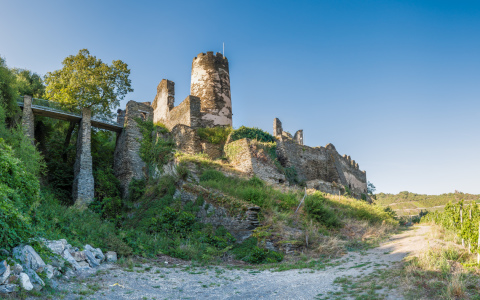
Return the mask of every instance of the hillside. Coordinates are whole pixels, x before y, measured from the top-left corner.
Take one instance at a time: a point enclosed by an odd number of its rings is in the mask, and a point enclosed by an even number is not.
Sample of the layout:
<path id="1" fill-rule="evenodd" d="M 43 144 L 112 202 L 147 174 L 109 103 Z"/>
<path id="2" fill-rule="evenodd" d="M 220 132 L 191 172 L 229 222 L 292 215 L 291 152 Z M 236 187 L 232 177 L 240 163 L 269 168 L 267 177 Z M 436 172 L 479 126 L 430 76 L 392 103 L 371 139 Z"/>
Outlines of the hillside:
<path id="1" fill-rule="evenodd" d="M 480 195 L 471 194 L 459 192 L 436 195 L 417 194 L 406 191 L 403 191 L 397 194 L 390 194 L 380 193 L 376 194 L 376 198 L 375 203 L 380 206 L 385 207 L 389 207 L 401 216 L 406 215 L 418 215 L 422 210 L 433 211 L 443 211 L 445 205 L 449 202 L 456 203 L 463 199 L 465 203 L 476 202 L 480 202 Z"/>

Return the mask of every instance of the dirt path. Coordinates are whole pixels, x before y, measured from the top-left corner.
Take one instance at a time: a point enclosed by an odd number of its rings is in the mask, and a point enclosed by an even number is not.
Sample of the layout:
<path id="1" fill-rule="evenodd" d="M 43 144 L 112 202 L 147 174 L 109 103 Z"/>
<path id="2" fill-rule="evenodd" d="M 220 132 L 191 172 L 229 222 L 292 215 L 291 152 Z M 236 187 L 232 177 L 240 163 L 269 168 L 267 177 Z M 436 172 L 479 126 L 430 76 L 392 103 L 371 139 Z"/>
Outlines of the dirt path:
<path id="1" fill-rule="evenodd" d="M 204 267 L 193 269 L 186 267 L 169 267 L 147 264 L 136 267 L 130 272 L 112 265 L 103 267 L 97 276 L 87 278 L 82 282 L 71 282 L 66 285 L 68 292 L 65 299 L 77 299 L 81 296 L 88 299 L 257 299 L 310 299 L 341 291 L 341 287 L 334 283 L 334 279 L 349 276 L 366 276 L 377 270 L 388 268 L 399 262 L 408 254 L 420 251 L 428 246 L 428 241 L 426 235 L 431 229 L 427 226 L 419 226 L 394 236 L 379 247 L 363 252 L 350 252 L 341 258 L 328 264 L 325 269 L 314 271 L 309 269 L 291 270 L 279 272 L 238 269 L 228 269 L 221 267 Z M 402 296 L 390 293 L 389 299 L 398 299 Z"/>

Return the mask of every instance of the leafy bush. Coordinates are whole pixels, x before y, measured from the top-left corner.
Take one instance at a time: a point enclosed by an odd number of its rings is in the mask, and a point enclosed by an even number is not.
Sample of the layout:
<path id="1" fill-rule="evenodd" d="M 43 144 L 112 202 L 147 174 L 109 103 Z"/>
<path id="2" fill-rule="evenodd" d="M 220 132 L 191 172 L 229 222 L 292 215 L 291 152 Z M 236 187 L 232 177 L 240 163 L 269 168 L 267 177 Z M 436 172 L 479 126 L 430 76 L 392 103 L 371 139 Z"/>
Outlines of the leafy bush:
<path id="1" fill-rule="evenodd" d="M 229 134 L 233 131 L 231 127 L 226 127 L 216 126 L 218 127 L 208 128 L 199 128 L 197 129 L 197 133 L 201 140 L 203 140 L 213 144 L 221 144 L 225 143 L 227 139 Z"/>
<path id="2" fill-rule="evenodd" d="M 305 211 L 307 212 L 308 216 L 329 228 L 333 228 L 340 227 L 341 223 L 334 211 L 325 205 L 325 198 L 318 194 L 308 196 L 305 200 Z"/>
<path id="3" fill-rule="evenodd" d="M 232 250 L 232 252 L 235 256 L 235 258 L 244 261 L 254 264 L 267 263 L 272 263 L 279 262 L 283 259 L 283 255 L 277 252 L 266 249 L 261 248 L 257 246 L 257 238 L 251 237 L 242 242 L 242 243 L 235 246 Z"/>
<path id="4" fill-rule="evenodd" d="M 262 142 L 276 142 L 276 139 L 270 134 L 258 128 L 241 126 L 240 128 L 233 131 L 231 135 L 231 140 L 233 141 L 245 138 L 254 139 L 255 139 Z"/>

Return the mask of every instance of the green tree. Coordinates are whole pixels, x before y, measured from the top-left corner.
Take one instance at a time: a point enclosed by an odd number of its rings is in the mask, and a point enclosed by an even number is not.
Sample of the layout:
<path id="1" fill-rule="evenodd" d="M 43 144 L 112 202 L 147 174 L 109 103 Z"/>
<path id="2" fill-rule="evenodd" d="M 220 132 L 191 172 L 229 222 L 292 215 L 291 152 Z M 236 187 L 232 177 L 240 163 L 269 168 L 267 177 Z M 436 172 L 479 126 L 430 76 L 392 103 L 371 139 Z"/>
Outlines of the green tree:
<path id="1" fill-rule="evenodd" d="M 12 71 L 16 77 L 16 88 L 20 96 L 21 95 L 30 95 L 35 98 L 39 98 L 44 97 L 45 91 L 45 86 L 41 76 L 29 70 L 23 69 L 13 69 Z"/>
<path id="2" fill-rule="evenodd" d="M 52 100 L 64 104 L 66 108 L 77 111 L 84 107 L 92 109 L 92 113 L 99 113 L 105 115 L 111 115 L 111 111 L 119 106 L 119 101 L 123 99 L 127 93 L 133 91 L 129 77 L 130 73 L 127 64 L 119 60 L 114 60 L 110 66 L 90 54 L 87 49 L 81 49 L 76 56 L 70 55 L 62 61 L 63 68 L 53 72 L 48 72 L 45 77 L 46 87 L 46 95 Z"/>
<path id="3" fill-rule="evenodd" d="M 5 110 L 6 117 L 10 117 L 14 115 L 17 110 L 18 110 L 16 102 L 16 98 L 18 97 L 18 92 L 16 88 L 15 89 L 16 84 L 15 83 L 16 81 L 14 73 L 7 67 L 5 59 L 0 57 L 0 104 Z"/>
<path id="4" fill-rule="evenodd" d="M 46 94 L 49 99 L 63 104 L 65 108 L 71 111 L 80 111 L 82 107 L 90 108 L 93 114 L 100 114 L 106 116 L 112 116 L 112 110 L 118 107 L 119 101 L 123 99 L 127 93 L 133 91 L 129 77 L 130 73 L 127 64 L 120 60 L 114 60 L 110 66 L 90 54 L 87 49 L 81 49 L 76 56 L 71 55 L 64 59 L 62 63 L 62 69 L 47 73 L 45 77 L 46 89 Z M 63 153 L 65 153 L 70 141 L 73 131 L 75 127 L 75 123 L 71 122 L 68 128 L 63 148 Z M 63 155 L 63 160 L 66 161 L 66 155 Z"/>

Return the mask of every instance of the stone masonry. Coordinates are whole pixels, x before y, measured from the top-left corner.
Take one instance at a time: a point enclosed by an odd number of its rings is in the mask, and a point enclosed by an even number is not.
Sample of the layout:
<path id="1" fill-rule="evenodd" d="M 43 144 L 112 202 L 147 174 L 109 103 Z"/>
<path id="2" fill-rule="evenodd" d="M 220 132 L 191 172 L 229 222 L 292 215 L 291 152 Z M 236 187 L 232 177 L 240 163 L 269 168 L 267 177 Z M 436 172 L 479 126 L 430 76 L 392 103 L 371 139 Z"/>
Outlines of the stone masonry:
<path id="1" fill-rule="evenodd" d="M 193 60 L 192 64 L 191 83 L 191 94 L 181 103 L 175 107 L 175 82 L 163 78 L 157 87 L 157 93 L 152 104 L 154 112 L 153 121 L 163 123 L 168 129 L 172 129 L 177 125 L 185 125 L 194 128 L 203 127 L 228 126 L 232 126 L 232 113 L 229 71 L 228 60 L 221 53 L 213 54 L 213 52 L 199 53 Z"/>
<path id="2" fill-rule="evenodd" d="M 85 206 L 92 202 L 94 197 L 94 180 L 92 166 L 91 143 L 91 110 L 88 108 L 82 108 L 82 119 L 80 123 L 77 141 L 76 162 L 75 160 L 74 169 L 73 198 L 76 206 Z"/>
<path id="3" fill-rule="evenodd" d="M 33 145 L 34 141 L 34 114 L 32 108 L 32 96 L 30 96 L 26 95 L 25 97 L 24 95 L 24 103 L 22 121 L 22 126 L 26 135 L 32 142 Z"/>
<path id="4" fill-rule="evenodd" d="M 279 162 L 285 167 L 294 167 L 297 172 L 299 180 L 306 182 L 308 186 L 317 187 L 322 190 L 325 189 L 329 192 L 335 190 L 344 190 L 345 185 L 351 190 L 353 196 L 360 198 L 362 194 L 367 194 L 367 187 L 366 172 L 360 170 L 358 164 L 348 156 L 340 156 L 333 145 L 329 144 L 324 147 L 311 147 L 303 145 L 303 131 L 297 131 L 294 138 L 283 130 L 280 120 L 274 119 L 274 133 L 277 140 L 277 154 Z M 335 183 L 333 186 L 324 183 Z"/>
<path id="5" fill-rule="evenodd" d="M 191 87 L 190 94 L 201 98 L 201 104 L 202 120 L 205 127 L 212 127 L 217 125 L 232 126 L 232 111 L 230 87 L 229 67 L 228 60 L 220 53 L 213 54 L 213 52 L 207 52 L 206 54 L 202 53 L 198 54 L 193 60 L 192 64 Z"/>
<path id="6" fill-rule="evenodd" d="M 117 137 L 117 141 L 114 156 L 114 172 L 116 177 L 120 180 L 123 197 L 128 196 L 128 185 L 132 179 L 140 179 L 145 178 L 146 170 L 146 166 L 140 157 L 140 143 L 142 136 L 139 126 L 135 119 L 139 118 L 143 120 L 148 120 L 152 121 L 153 117 L 153 110 L 150 105 L 133 101 L 129 101 L 126 106 L 126 110 L 119 113 L 117 121 L 124 120 L 124 129 Z"/>

